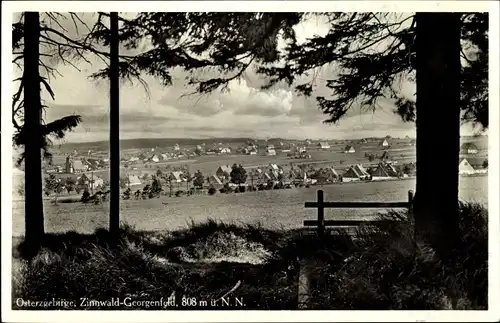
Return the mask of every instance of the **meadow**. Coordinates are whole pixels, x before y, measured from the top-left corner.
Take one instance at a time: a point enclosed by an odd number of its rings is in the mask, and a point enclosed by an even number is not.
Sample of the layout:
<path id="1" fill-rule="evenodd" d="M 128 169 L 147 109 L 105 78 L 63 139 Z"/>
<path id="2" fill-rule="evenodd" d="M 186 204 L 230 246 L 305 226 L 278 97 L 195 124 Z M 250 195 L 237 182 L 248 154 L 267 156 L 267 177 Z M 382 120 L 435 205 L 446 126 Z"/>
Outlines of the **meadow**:
<path id="1" fill-rule="evenodd" d="M 408 190 L 415 190 L 415 178 L 381 182 L 362 182 L 254 192 L 174 197 L 163 196 L 147 200 L 122 200 L 120 217 L 123 224 L 119 244 L 106 231 L 109 221 L 109 206 L 107 202 L 100 205 L 84 204 L 79 202 L 54 205 L 50 199 L 45 200 L 45 227 L 47 234 L 42 249 L 31 262 L 23 259 L 22 240 L 24 229 L 24 203 L 19 200 L 13 202 L 13 254 L 12 299 L 46 300 L 52 298 L 79 301 L 82 296 L 98 301 L 116 297 L 138 302 L 176 295 L 177 306 L 156 305 L 124 307 L 120 309 L 206 309 L 230 310 L 255 309 L 293 310 L 298 308 L 351 310 L 412 309 L 487 309 L 488 266 L 487 238 L 488 176 L 460 177 L 460 199 L 469 203 L 461 204 L 460 237 L 457 250 L 442 262 L 434 256 L 433 251 L 416 245 L 404 210 L 384 211 L 386 219 L 398 219 L 378 228 L 363 227 L 350 234 L 329 235 L 321 239 L 315 235 L 303 234 L 303 220 L 316 218 L 316 210 L 304 208 L 304 201 L 315 201 L 317 189 L 323 189 L 326 201 L 406 201 Z M 368 144 L 354 154 L 343 154 L 339 143 L 328 150 L 310 149 L 311 160 L 290 160 L 284 156 L 203 156 L 173 164 L 189 163 L 191 171 L 201 170 L 205 175 L 212 174 L 219 165 L 241 163 L 246 166 L 300 162 L 334 165 L 339 170 L 352 163 L 368 163 L 364 153 L 380 149 Z M 339 209 L 325 211 L 325 218 L 374 218 L 380 210 Z M 415 159 L 413 147 L 392 148 L 391 155 L 408 162 Z M 221 298 L 229 293 L 233 299 L 241 300 L 244 306 L 221 306 Z M 49 309 L 112 309 L 104 302 L 92 307 L 72 308 L 57 305 Z M 303 276 L 307 282 L 308 298 L 300 297 Z M 184 300 L 195 298 L 199 301 L 197 306 L 184 306 Z M 138 167 L 139 172 L 151 172 L 156 169 Z M 12 303 L 13 309 L 20 309 L 18 304 Z"/>
<path id="2" fill-rule="evenodd" d="M 199 223 L 211 218 L 227 223 L 250 224 L 260 223 L 264 227 L 270 229 L 286 229 L 301 228 L 305 219 L 314 219 L 316 214 L 314 209 L 304 209 L 304 201 L 315 201 L 317 188 L 325 191 L 325 200 L 333 201 L 406 201 L 408 190 L 415 190 L 415 179 L 382 182 L 348 183 L 278 190 L 250 192 L 239 194 L 198 195 L 179 197 L 163 197 L 147 200 L 121 200 L 121 220 L 139 230 L 154 231 L 184 229 L 192 221 Z M 108 202 L 101 205 L 88 205 L 80 203 L 60 203 L 54 206 L 50 200 L 45 200 L 45 225 L 47 232 L 64 232 L 72 230 L 83 233 L 90 233 L 101 227 L 108 227 Z M 488 176 L 479 176 L 475 177 L 461 177 L 460 190 L 460 197 L 463 201 L 480 203 L 487 207 L 488 203 L 487 184 Z M 371 217 L 378 211 L 369 209 L 339 209 L 325 211 L 325 218 L 364 218 Z M 24 206 L 22 201 L 13 201 L 13 236 L 24 235 Z"/>

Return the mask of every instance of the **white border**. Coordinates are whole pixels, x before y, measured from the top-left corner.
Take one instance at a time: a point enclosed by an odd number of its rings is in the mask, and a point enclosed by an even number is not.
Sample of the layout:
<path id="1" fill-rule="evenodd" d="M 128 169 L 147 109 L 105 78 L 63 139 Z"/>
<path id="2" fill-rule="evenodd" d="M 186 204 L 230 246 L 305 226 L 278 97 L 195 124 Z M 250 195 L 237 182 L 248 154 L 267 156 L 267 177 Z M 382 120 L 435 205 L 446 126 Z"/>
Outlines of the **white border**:
<path id="1" fill-rule="evenodd" d="M 500 87 L 499 76 L 499 3 L 495 1 L 443 1 L 439 2 L 421 1 L 287 1 L 286 4 L 282 1 L 205 1 L 117 2 L 106 1 L 98 2 L 68 1 L 16 1 L 14 2 L 2 2 L 2 47 L 5 53 L 2 57 L 2 176 L 2 297 L 2 321 L 13 322 L 84 322 L 88 321 L 129 322 L 143 321 L 154 322 L 174 321 L 181 322 L 215 322 L 288 321 L 292 322 L 305 321 L 455 321 L 498 321 L 500 317 L 496 304 L 500 304 L 499 230 L 499 216 L 500 212 L 498 200 L 499 184 L 499 102 L 498 91 Z M 398 12 L 433 11 L 450 11 L 461 12 L 488 11 L 490 15 L 490 77 L 489 175 L 489 255 L 489 311 L 292 311 L 236 311 L 232 312 L 200 311 L 179 312 L 115 311 L 111 312 L 83 311 L 64 312 L 58 311 L 11 311 L 11 281 L 12 211 L 11 176 L 12 162 L 11 92 L 11 61 L 6 49 L 11 47 L 11 28 L 12 12 L 29 11 L 75 11 L 80 12 L 113 11 L 129 12 L 150 11 L 304 11 L 312 12 L 331 11 L 375 11 Z"/>

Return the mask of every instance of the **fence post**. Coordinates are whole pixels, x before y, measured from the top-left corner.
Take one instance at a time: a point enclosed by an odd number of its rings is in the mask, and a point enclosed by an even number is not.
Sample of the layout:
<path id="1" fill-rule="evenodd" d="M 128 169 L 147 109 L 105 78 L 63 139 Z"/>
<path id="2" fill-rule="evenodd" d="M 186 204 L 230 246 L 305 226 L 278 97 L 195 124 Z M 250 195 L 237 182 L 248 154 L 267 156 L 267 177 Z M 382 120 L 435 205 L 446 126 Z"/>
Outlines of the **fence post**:
<path id="1" fill-rule="evenodd" d="M 413 210 L 413 206 L 414 192 L 411 190 L 409 190 L 408 193 L 408 216 L 410 221 L 413 222 L 414 222 Z"/>
<path id="2" fill-rule="evenodd" d="M 318 190 L 317 193 L 317 198 L 318 218 L 318 235 L 323 237 L 325 229 L 324 224 L 324 194 L 323 190 Z"/>
<path id="3" fill-rule="evenodd" d="M 409 190 L 408 193 L 408 217 L 411 227 L 413 230 L 413 235 L 415 239 L 416 237 L 415 222 L 413 210 L 414 196 L 414 192 L 411 190 Z"/>

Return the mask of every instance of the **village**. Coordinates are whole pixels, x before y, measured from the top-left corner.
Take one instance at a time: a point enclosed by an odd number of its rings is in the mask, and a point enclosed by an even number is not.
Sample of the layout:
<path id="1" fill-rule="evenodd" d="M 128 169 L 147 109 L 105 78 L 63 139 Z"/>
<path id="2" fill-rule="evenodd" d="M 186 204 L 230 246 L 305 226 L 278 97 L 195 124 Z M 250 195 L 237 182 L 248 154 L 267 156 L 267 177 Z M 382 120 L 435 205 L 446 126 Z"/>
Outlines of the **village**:
<path id="1" fill-rule="evenodd" d="M 240 144 L 236 149 L 221 143 L 208 146 L 204 143 L 182 149 L 178 143 L 168 150 L 159 148 L 129 150 L 123 153 L 121 161 L 122 168 L 121 183 L 122 191 L 129 190 L 138 198 L 145 189 L 149 190 L 155 181 L 163 195 L 178 196 L 188 194 L 208 192 L 209 194 L 277 189 L 357 182 L 399 180 L 416 177 L 416 163 L 414 158 L 405 159 L 403 154 L 398 158 L 397 152 L 414 148 L 416 141 L 405 137 L 404 146 L 389 138 L 375 141 L 368 139 L 341 142 L 331 145 L 326 141 L 316 141 L 308 140 L 296 142 L 259 143 L 250 141 Z M 57 195 L 80 195 L 85 191 L 93 193 L 109 191 L 109 160 L 106 153 L 92 151 L 82 154 L 75 150 L 64 158 L 64 164 L 47 165 L 44 172 L 44 187 L 46 196 Z M 463 176 L 471 176 L 487 173 L 487 157 L 475 157 L 481 153 L 477 146 L 470 142 L 462 145 L 459 172 Z M 315 160 L 311 157 L 314 152 L 332 152 L 337 151 L 337 156 L 359 155 L 363 160 L 353 158 L 350 163 L 334 157 L 330 160 Z M 223 156 L 262 156 L 266 162 L 254 165 L 238 162 L 231 163 Z M 197 169 L 196 160 L 202 157 L 215 159 L 213 168 Z M 355 148 L 364 144 L 373 147 L 362 155 Z"/>

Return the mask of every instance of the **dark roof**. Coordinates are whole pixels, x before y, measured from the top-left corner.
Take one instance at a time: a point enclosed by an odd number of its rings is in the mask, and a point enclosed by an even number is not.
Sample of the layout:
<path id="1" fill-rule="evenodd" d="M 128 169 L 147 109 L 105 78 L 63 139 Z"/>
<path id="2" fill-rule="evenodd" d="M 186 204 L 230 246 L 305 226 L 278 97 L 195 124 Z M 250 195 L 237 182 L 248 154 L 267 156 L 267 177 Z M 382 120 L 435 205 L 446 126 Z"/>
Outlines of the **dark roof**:
<path id="1" fill-rule="evenodd" d="M 476 150 L 478 149 L 476 145 L 474 143 L 470 143 L 470 142 L 468 143 L 464 143 L 461 147 L 461 149 L 476 149 Z"/>
<path id="2" fill-rule="evenodd" d="M 483 167 L 482 166 L 485 160 L 487 160 L 487 158 L 470 158 L 466 157 L 468 158 L 462 158 L 460 159 L 460 163 L 465 159 L 469 162 L 469 164 L 475 168 L 479 167 Z"/>

